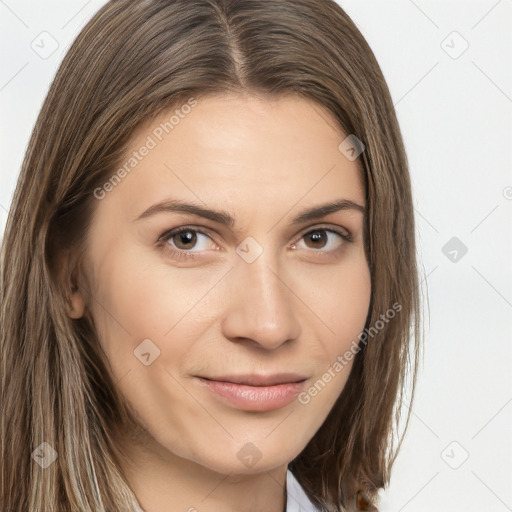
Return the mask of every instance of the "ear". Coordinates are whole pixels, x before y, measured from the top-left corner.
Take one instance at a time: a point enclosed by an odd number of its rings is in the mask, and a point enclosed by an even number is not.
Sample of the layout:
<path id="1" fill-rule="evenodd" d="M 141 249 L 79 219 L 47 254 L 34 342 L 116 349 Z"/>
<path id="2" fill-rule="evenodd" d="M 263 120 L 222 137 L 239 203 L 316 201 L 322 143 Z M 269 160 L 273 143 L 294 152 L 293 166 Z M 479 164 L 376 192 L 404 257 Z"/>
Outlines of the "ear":
<path id="1" fill-rule="evenodd" d="M 80 275 L 78 266 L 70 250 L 66 250 L 59 255 L 59 263 L 61 271 L 61 279 L 64 295 L 67 299 L 67 313 L 70 318 L 76 319 L 81 318 L 84 314 L 85 306 L 83 282 L 80 282 Z"/>
<path id="2" fill-rule="evenodd" d="M 78 287 L 74 286 L 71 290 L 70 301 L 70 306 L 67 313 L 70 318 L 77 319 L 82 317 L 84 313 L 85 309 L 85 303 L 81 291 Z"/>

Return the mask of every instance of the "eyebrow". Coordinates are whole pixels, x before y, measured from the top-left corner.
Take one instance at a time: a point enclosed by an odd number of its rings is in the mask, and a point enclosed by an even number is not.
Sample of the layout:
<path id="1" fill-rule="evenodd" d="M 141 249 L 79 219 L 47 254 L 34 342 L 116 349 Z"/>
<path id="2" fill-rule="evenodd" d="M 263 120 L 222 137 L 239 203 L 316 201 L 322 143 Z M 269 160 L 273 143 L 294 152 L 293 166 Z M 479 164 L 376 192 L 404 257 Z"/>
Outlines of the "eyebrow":
<path id="1" fill-rule="evenodd" d="M 134 220 L 138 221 L 159 213 L 187 213 L 208 219 L 227 226 L 231 227 L 235 224 L 235 220 L 226 210 L 214 210 L 202 207 L 196 204 L 188 203 L 174 199 L 169 199 L 151 206 Z M 360 212 L 364 214 L 366 210 L 365 206 L 359 204 L 353 201 L 346 199 L 341 199 L 330 202 L 303 210 L 299 215 L 295 217 L 292 221 L 294 225 L 321 218 L 329 214 L 342 210 L 352 210 Z"/>

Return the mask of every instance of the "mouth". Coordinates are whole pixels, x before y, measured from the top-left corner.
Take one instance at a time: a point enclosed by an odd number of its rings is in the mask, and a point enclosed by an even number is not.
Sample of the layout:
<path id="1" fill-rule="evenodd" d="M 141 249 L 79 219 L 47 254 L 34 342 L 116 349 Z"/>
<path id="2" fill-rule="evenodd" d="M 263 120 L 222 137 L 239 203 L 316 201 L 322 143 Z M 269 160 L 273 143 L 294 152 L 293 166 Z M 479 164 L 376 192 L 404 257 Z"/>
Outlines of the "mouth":
<path id="1" fill-rule="evenodd" d="M 227 405 L 245 411 L 269 411 L 281 408 L 291 403 L 304 388 L 307 377 L 297 374 L 281 374 L 268 375 L 236 375 L 213 377 L 197 377 L 201 385 L 218 400 Z"/>

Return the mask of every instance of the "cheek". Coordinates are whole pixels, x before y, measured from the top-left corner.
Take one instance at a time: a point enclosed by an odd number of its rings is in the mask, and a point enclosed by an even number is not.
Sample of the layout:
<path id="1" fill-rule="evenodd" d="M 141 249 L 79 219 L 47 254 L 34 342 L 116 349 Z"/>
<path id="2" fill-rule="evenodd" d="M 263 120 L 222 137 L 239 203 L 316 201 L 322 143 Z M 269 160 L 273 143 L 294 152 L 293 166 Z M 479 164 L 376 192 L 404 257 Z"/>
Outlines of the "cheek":
<path id="1" fill-rule="evenodd" d="M 229 298 L 222 295 L 223 286 L 216 286 L 226 269 L 208 270 L 201 268 L 176 268 L 165 264 L 163 259 L 151 258 L 142 249 L 124 248 L 120 245 L 109 250 L 108 257 L 103 258 L 98 277 L 98 301 L 93 301 L 94 314 L 101 342 L 118 378 L 135 364 L 134 351 L 145 339 L 150 339 L 160 351 L 160 363 L 168 363 L 169 356 L 175 362 L 185 359 L 195 340 L 200 339 L 203 332 L 222 315 L 223 307 Z M 353 251 L 337 265 L 296 265 L 283 277 L 299 300 L 293 300 L 296 308 L 295 317 L 312 336 L 309 344 L 304 342 L 303 348 L 319 363 L 318 367 L 330 365 L 340 354 L 345 352 L 363 329 L 369 305 L 371 289 L 369 271 L 362 249 Z"/>
<path id="2" fill-rule="evenodd" d="M 213 307 L 208 311 L 204 309 L 204 304 L 208 302 L 207 294 L 214 286 L 219 276 L 196 269 L 184 269 L 172 268 L 156 258 L 151 258 L 142 250 L 124 250 L 120 247 L 110 251 L 101 264 L 100 272 L 96 272 L 97 288 L 91 304 L 101 343 L 117 373 L 126 372 L 126 367 L 134 364 L 133 352 L 144 340 L 150 339 L 161 352 L 160 362 L 166 358 L 170 344 L 172 345 L 172 358 L 179 358 L 181 352 L 186 352 L 188 343 L 208 321 L 208 313 L 213 314 Z"/>
<path id="3" fill-rule="evenodd" d="M 299 404 L 307 410 L 315 409 L 318 413 L 318 419 L 314 421 L 313 430 L 317 428 L 331 409 L 345 386 L 358 351 L 359 336 L 364 328 L 369 308 L 371 295 L 371 279 L 368 266 L 360 260 L 355 260 L 351 263 L 331 271 L 329 276 L 319 276 L 315 283 L 321 286 L 323 293 L 319 292 L 309 296 L 312 311 L 317 312 L 322 322 L 315 320 L 316 325 L 322 325 L 316 329 L 316 344 L 309 355 L 311 360 L 319 362 L 316 373 L 306 389 L 298 398 Z"/>
<path id="4" fill-rule="evenodd" d="M 344 270 L 342 279 L 340 280 L 338 292 L 339 300 L 337 305 L 336 330 L 343 333 L 345 339 L 347 334 L 352 341 L 363 330 L 366 320 L 369 308 L 371 296 L 371 279 L 369 270 L 366 264 L 362 265 L 358 264 Z M 332 297 L 337 297 L 334 292 Z"/>
<path id="5" fill-rule="evenodd" d="M 364 328 L 369 308 L 371 296 L 371 279 L 370 272 L 362 251 L 356 251 L 337 265 L 329 266 L 318 266 L 313 273 L 304 274 L 298 273 L 295 281 L 299 296 L 311 312 L 316 315 L 307 314 L 319 327 L 315 329 L 331 359 L 335 359 L 341 351 L 345 351 L 358 336 Z"/>
<path id="6" fill-rule="evenodd" d="M 188 301 L 187 294 L 193 294 L 193 290 L 183 288 L 176 273 L 173 275 L 169 269 L 155 259 L 148 258 L 147 254 L 142 250 L 131 249 L 120 246 L 110 251 L 101 268 L 101 274 L 96 276 L 99 282 L 99 295 L 105 307 L 105 313 L 110 313 L 110 323 L 116 323 L 123 327 L 135 337 L 146 336 L 158 332 L 161 336 L 163 330 L 172 326 L 173 322 Z"/>

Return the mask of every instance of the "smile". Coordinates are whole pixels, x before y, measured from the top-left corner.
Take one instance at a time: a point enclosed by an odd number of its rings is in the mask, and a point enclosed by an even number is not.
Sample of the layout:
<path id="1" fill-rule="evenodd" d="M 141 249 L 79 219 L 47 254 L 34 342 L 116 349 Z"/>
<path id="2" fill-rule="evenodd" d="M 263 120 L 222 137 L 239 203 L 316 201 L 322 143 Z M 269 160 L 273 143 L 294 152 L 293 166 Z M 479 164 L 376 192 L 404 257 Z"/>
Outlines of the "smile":
<path id="1" fill-rule="evenodd" d="M 284 407 L 293 401 L 303 390 L 306 377 L 279 375 L 264 377 L 253 376 L 225 377 L 212 379 L 203 377 L 198 377 L 200 384 L 217 399 L 230 406 L 244 411 L 270 411 Z"/>

